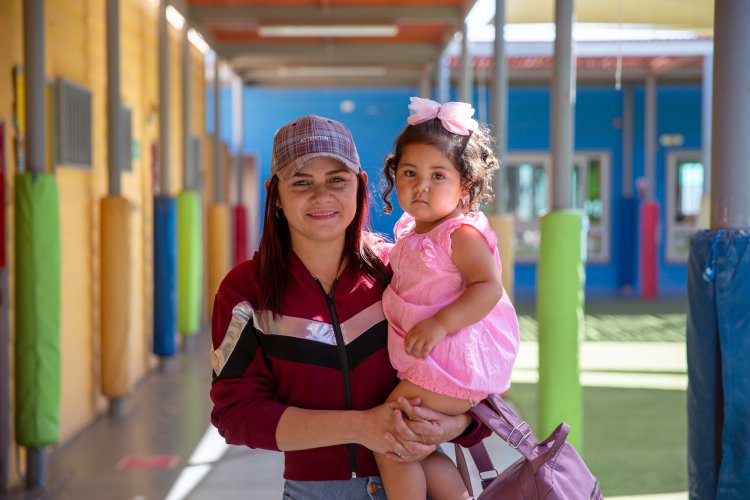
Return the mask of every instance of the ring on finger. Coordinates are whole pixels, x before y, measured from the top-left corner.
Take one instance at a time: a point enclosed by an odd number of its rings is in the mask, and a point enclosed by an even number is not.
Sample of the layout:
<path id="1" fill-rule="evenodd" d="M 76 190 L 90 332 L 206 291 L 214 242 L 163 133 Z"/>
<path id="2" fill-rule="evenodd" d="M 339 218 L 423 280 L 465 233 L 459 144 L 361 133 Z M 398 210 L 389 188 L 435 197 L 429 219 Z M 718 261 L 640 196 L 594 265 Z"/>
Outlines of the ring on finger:
<path id="1" fill-rule="evenodd" d="M 399 458 L 403 458 L 402 454 L 399 452 L 394 450 L 393 453 L 399 457 Z"/>

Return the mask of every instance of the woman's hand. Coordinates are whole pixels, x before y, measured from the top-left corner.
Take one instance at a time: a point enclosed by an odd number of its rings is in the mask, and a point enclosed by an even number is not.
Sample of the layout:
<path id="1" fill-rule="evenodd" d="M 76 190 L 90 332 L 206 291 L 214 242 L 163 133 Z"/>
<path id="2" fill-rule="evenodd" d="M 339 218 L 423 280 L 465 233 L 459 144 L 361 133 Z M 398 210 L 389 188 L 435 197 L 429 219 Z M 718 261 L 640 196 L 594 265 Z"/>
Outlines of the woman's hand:
<path id="1" fill-rule="evenodd" d="M 361 418 L 357 424 L 357 443 L 368 448 L 374 452 L 386 455 L 394 461 L 405 462 L 418 461 L 426 457 L 436 449 L 434 445 L 420 441 L 418 436 L 411 433 L 416 442 L 411 442 L 407 439 L 402 438 L 397 440 L 392 436 L 399 435 L 405 428 L 409 432 L 400 411 L 392 408 L 386 403 L 360 413 Z"/>
<path id="2" fill-rule="evenodd" d="M 368 448 L 374 452 L 386 455 L 391 460 L 404 463 L 409 462 L 419 461 L 430 455 L 436 448 L 434 444 L 422 441 L 419 436 L 410 430 L 403 417 L 401 410 L 395 408 L 388 404 L 384 404 L 365 411 L 361 412 L 361 418 L 357 428 L 357 443 Z M 443 435 L 442 430 L 436 427 L 435 431 L 436 435 Z"/>
<path id="3" fill-rule="evenodd" d="M 407 442 L 416 442 L 435 445 L 452 440 L 461 435 L 471 422 L 471 417 L 465 414 L 449 416 L 418 405 L 422 402 L 418 397 L 410 400 L 400 397 L 395 401 L 388 403 L 391 408 L 397 411 L 398 415 L 394 414 L 399 440 Z"/>

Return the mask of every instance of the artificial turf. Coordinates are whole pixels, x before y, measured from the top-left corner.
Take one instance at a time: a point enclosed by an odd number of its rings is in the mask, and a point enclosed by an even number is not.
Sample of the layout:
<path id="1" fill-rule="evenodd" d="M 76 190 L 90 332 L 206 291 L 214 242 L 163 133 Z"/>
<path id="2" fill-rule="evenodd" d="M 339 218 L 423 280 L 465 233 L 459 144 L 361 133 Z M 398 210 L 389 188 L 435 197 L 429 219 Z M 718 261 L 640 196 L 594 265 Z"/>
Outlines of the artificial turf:
<path id="1" fill-rule="evenodd" d="M 592 472 L 599 480 L 605 497 L 680 492 L 687 491 L 686 408 L 686 391 L 584 387 L 584 424 L 583 457 Z M 534 427 L 537 421 L 537 393 L 536 384 L 514 383 L 510 395 L 523 417 Z"/>

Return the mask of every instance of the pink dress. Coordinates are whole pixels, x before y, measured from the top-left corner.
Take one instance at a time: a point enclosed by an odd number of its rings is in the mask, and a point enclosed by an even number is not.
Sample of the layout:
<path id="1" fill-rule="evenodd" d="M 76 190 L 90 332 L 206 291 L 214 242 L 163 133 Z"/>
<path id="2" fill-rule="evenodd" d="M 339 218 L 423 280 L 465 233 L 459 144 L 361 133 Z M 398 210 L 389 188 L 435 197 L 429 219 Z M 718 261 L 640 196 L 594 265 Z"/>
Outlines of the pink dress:
<path id="1" fill-rule="evenodd" d="M 506 293 L 485 318 L 477 323 L 448 334 L 424 360 L 406 354 L 404 347 L 404 335 L 418 322 L 432 315 L 458 298 L 467 287 L 462 276 L 452 260 L 451 233 L 463 224 L 472 225 L 485 237 L 499 268 L 501 267 L 495 236 L 484 214 L 480 212 L 468 215 L 459 215 L 444 221 L 427 233 L 414 233 L 415 222 L 410 215 L 404 213 L 394 228 L 396 243 L 390 254 L 390 262 L 394 272 L 393 279 L 383 296 L 383 310 L 389 322 L 388 346 L 391 363 L 397 371 L 400 379 L 407 380 L 430 391 L 476 403 L 491 393 L 501 393 L 509 388 L 512 367 L 519 347 L 519 331 L 516 313 Z"/>

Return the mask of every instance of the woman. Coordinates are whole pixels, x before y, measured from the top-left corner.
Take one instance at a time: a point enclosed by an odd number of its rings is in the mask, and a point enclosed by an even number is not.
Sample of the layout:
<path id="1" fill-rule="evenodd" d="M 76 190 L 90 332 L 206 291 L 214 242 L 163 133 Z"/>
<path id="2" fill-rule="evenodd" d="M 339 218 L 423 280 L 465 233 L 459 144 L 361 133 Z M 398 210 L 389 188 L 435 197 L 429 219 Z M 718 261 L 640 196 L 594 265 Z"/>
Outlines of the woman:
<path id="1" fill-rule="evenodd" d="M 385 498 L 373 455 L 376 451 L 397 462 L 416 462 L 433 452 L 437 443 L 462 435 L 461 444 L 472 444 L 489 434 L 485 428 L 474 425 L 468 415 L 449 417 L 418 406 L 419 400 L 382 404 L 398 382 L 387 353 L 387 327 L 381 306 L 381 296 L 391 276 L 386 262 L 389 245 L 364 230 L 368 216 L 367 174 L 362 170 L 350 132 L 341 123 L 310 114 L 282 127 L 275 137 L 260 249 L 252 259 L 235 267 L 222 282 L 215 299 L 212 328 L 213 347 L 212 422 L 228 443 L 285 452 L 285 498 Z"/>

